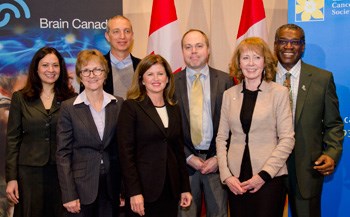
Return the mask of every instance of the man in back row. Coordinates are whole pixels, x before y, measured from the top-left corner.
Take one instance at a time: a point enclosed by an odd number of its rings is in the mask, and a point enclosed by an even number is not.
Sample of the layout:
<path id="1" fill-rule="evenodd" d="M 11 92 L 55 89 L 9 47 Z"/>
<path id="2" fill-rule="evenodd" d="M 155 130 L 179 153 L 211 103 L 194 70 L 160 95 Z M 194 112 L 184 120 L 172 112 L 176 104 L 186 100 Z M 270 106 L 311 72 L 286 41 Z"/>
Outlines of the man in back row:
<path id="1" fill-rule="evenodd" d="M 336 163 L 339 161 L 342 151 L 342 145 L 344 137 L 343 126 L 343 122 L 340 116 L 338 99 L 332 73 L 305 63 L 301 59 L 305 49 L 305 35 L 302 28 L 294 24 L 286 24 L 277 29 L 275 37 L 274 47 L 278 60 L 276 82 L 283 84 L 289 72 L 293 119 L 295 134 L 295 147 L 287 162 L 288 170 L 288 192 L 290 205 L 293 217 L 321 217 L 321 198 L 324 176 L 331 175 L 334 171 Z"/>

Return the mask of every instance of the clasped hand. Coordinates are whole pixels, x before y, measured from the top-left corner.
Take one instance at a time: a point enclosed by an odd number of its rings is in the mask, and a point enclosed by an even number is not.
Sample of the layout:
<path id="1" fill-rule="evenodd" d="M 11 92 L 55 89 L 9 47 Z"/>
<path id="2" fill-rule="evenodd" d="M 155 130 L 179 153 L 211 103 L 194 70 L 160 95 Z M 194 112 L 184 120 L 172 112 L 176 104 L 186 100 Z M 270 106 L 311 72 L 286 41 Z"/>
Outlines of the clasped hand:
<path id="1" fill-rule="evenodd" d="M 232 176 L 226 179 L 225 182 L 228 187 L 229 187 L 230 191 L 234 193 L 236 195 L 241 195 L 247 192 L 251 193 L 255 193 L 256 192 L 262 187 L 265 182 L 259 175 L 254 175 L 252 178 L 246 181 L 242 182 L 240 182 L 238 178 L 234 176 Z"/>
<path id="2" fill-rule="evenodd" d="M 204 160 L 201 158 L 196 156 L 192 156 L 188 161 L 187 163 L 193 168 L 199 171 L 203 174 L 208 174 L 216 172 L 218 169 L 218 164 L 217 159 L 216 157 L 212 157 L 208 159 Z"/>

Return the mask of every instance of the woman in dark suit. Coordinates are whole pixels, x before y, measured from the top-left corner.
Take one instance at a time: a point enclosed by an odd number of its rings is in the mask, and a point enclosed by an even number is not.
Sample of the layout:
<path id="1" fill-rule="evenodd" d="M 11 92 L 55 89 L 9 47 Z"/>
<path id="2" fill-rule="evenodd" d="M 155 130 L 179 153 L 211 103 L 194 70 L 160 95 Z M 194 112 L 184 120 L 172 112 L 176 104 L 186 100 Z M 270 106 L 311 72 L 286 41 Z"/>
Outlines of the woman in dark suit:
<path id="1" fill-rule="evenodd" d="M 118 123 L 118 140 L 122 171 L 126 195 L 127 216 L 147 216 L 152 217 L 177 216 L 178 205 L 185 207 L 189 207 L 192 197 L 190 193 L 189 181 L 186 167 L 184 151 L 184 145 L 182 133 L 180 112 L 176 104 L 173 100 L 174 88 L 174 84 L 173 75 L 169 65 L 164 58 L 159 55 L 149 55 L 140 62 L 133 77 L 132 85 L 127 94 L 127 99 L 123 105 Z"/>
<path id="2" fill-rule="evenodd" d="M 119 166 L 119 161 L 117 151 L 116 134 L 117 118 L 123 101 L 121 97 L 116 97 L 103 91 L 103 84 L 107 78 L 108 68 L 107 62 L 99 51 L 95 50 L 83 50 L 77 55 L 76 72 L 77 76 L 86 89 L 76 97 L 66 101 L 62 105 L 57 127 L 58 146 L 56 155 L 57 159 L 58 175 L 62 193 L 63 206 L 68 210 L 68 216 L 97 217 L 110 217 L 118 216 L 120 183 Z"/>
<path id="3" fill-rule="evenodd" d="M 43 47 L 36 52 L 30 64 L 28 75 L 28 79 L 25 86 L 22 90 L 18 91 L 13 94 L 9 115 L 7 137 L 6 162 L 7 198 L 15 204 L 14 216 L 36 217 L 59 216 L 63 216 L 61 193 L 59 187 L 57 175 L 55 154 L 56 150 L 56 125 L 61 102 L 75 95 L 73 89 L 69 88 L 69 81 L 66 66 L 63 58 L 59 52 L 55 49 L 50 47 Z"/>

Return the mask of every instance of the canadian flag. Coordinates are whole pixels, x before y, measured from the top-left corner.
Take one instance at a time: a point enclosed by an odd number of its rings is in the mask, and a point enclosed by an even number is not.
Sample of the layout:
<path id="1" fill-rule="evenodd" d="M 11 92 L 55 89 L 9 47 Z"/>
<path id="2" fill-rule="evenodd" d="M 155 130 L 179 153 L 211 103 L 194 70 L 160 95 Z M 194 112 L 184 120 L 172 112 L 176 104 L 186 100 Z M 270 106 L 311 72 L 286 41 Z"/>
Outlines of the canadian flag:
<path id="1" fill-rule="evenodd" d="M 182 68 L 184 64 L 183 59 L 181 47 L 181 37 L 179 29 L 179 24 L 177 18 L 175 5 L 173 0 L 153 0 L 152 12 L 151 17 L 149 35 L 147 51 L 148 54 L 154 53 L 163 56 L 169 63 L 174 73 L 179 72 Z"/>
<path id="2" fill-rule="evenodd" d="M 244 39 L 248 37 L 258 37 L 262 38 L 266 43 L 268 40 L 268 36 L 266 19 L 264 7 L 263 2 L 262 0 L 244 0 L 242 12 L 240 21 L 239 30 L 238 30 L 236 43 L 237 45 Z"/>

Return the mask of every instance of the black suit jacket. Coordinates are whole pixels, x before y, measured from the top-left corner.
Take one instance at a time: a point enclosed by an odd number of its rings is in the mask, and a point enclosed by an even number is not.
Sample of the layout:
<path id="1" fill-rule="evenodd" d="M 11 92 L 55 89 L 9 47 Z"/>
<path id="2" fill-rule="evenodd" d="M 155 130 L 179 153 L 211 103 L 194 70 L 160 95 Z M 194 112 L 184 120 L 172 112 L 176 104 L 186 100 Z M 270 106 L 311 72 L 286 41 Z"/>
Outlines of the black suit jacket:
<path id="1" fill-rule="evenodd" d="M 76 97 L 62 103 L 60 114 L 58 121 L 57 130 L 58 145 L 56 155 L 57 161 L 58 175 L 62 193 L 62 201 L 65 203 L 79 198 L 82 205 L 90 204 L 95 201 L 98 192 L 98 188 L 101 160 L 103 160 L 105 168 L 107 172 L 107 187 L 109 196 L 118 204 L 120 189 L 120 174 L 118 152 L 116 136 L 116 131 L 117 121 L 123 100 L 121 97 L 117 97 L 117 100 L 112 100 L 105 108 L 105 126 L 103 140 L 100 139 L 97 129 L 90 111 L 89 107 L 83 103 L 72 105 Z"/>
<path id="2" fill-rule="evenodd" d="M 295 126 L 295 145 L 294 149 L 295 155 L 295 161 L 288 160 L 288 167 L 289 171 L 295 171 L 301 194 L 305 200 L 321 194 L 324 176 L 313 169 L 314 163 L 322 154 L 326 154 L 338 162 L 342 152 L 342 145 L 344 137 L 343 127 L 344 127 L 342 119 L 340 116 L 338 99 L 332 73 L 302 62 L 301 66 L 301 70 L 296 107 L 294 124 Z M 290 172 L 288 175 L 292 176 L 295 174 Z"/>
<path id="3" fill-rule="evenodd" d="M 33 166 L 43 166 L 51 161 L 51 163 L 55 163 L 56 141 L 56 126 L 59 110 L 61 103 L 54 98 L 51 109 L 47 112 L 40 98 L 32 101 L 25 100 L 21 91 L 19 91 L 14 93 L 12 98 L 8 122 L 6 156 L 6 181 L 18 180 L 18 165 Z"/>
<path id="4" fill-rule="evenodd" d="M 233 79 L 229 77 L 227 73 L 218 70 L 210 67 L 209 66 L 210 88 L 211 110 L 212 114 L 213 128 L 213 137 L 207 155 L 207 159 L 216 155 L 216 143 L 215 141 L 218 129 L 221 111 L 221 107 L 223 94 L 224 91 L 233 86 Z M 180 107 L 182 118 L 183 133 L 185 142 L 185 152 L 186 158 L 192 154 L 198 156 L 192 143 L 191 139 L 190 128 L 189 105 L 188 92 L 187 90 L 186 69 L 185 69 L 175 75 L 175 85 L 176 87 L 175 92 L 178 103 Z M 193 168 L 188 166 L 189 172 L 191 176 L 195 171 Z"/>
<path id="5" fill-rule="evenodd" d="M 123 105 L 118 123 L 118 140 L 123 178 L 127 198 L 139 194 L 143 195 L 145 202 L 155 202 L 160 196 L 167 178 L 170 183 L 171 189 L 175 198 L 180 198 L 181 192 L 190 192 L 190 188 L 183 147 L 182 133 L 180 113 L 177 105 L 173 106 L 166 104 L 166 107 L 169 120 L 169 126 L 166 130 L 150 98 L 146 96 L 144 100 L 140 101 L 132 100 L 126 100 Z"/>

